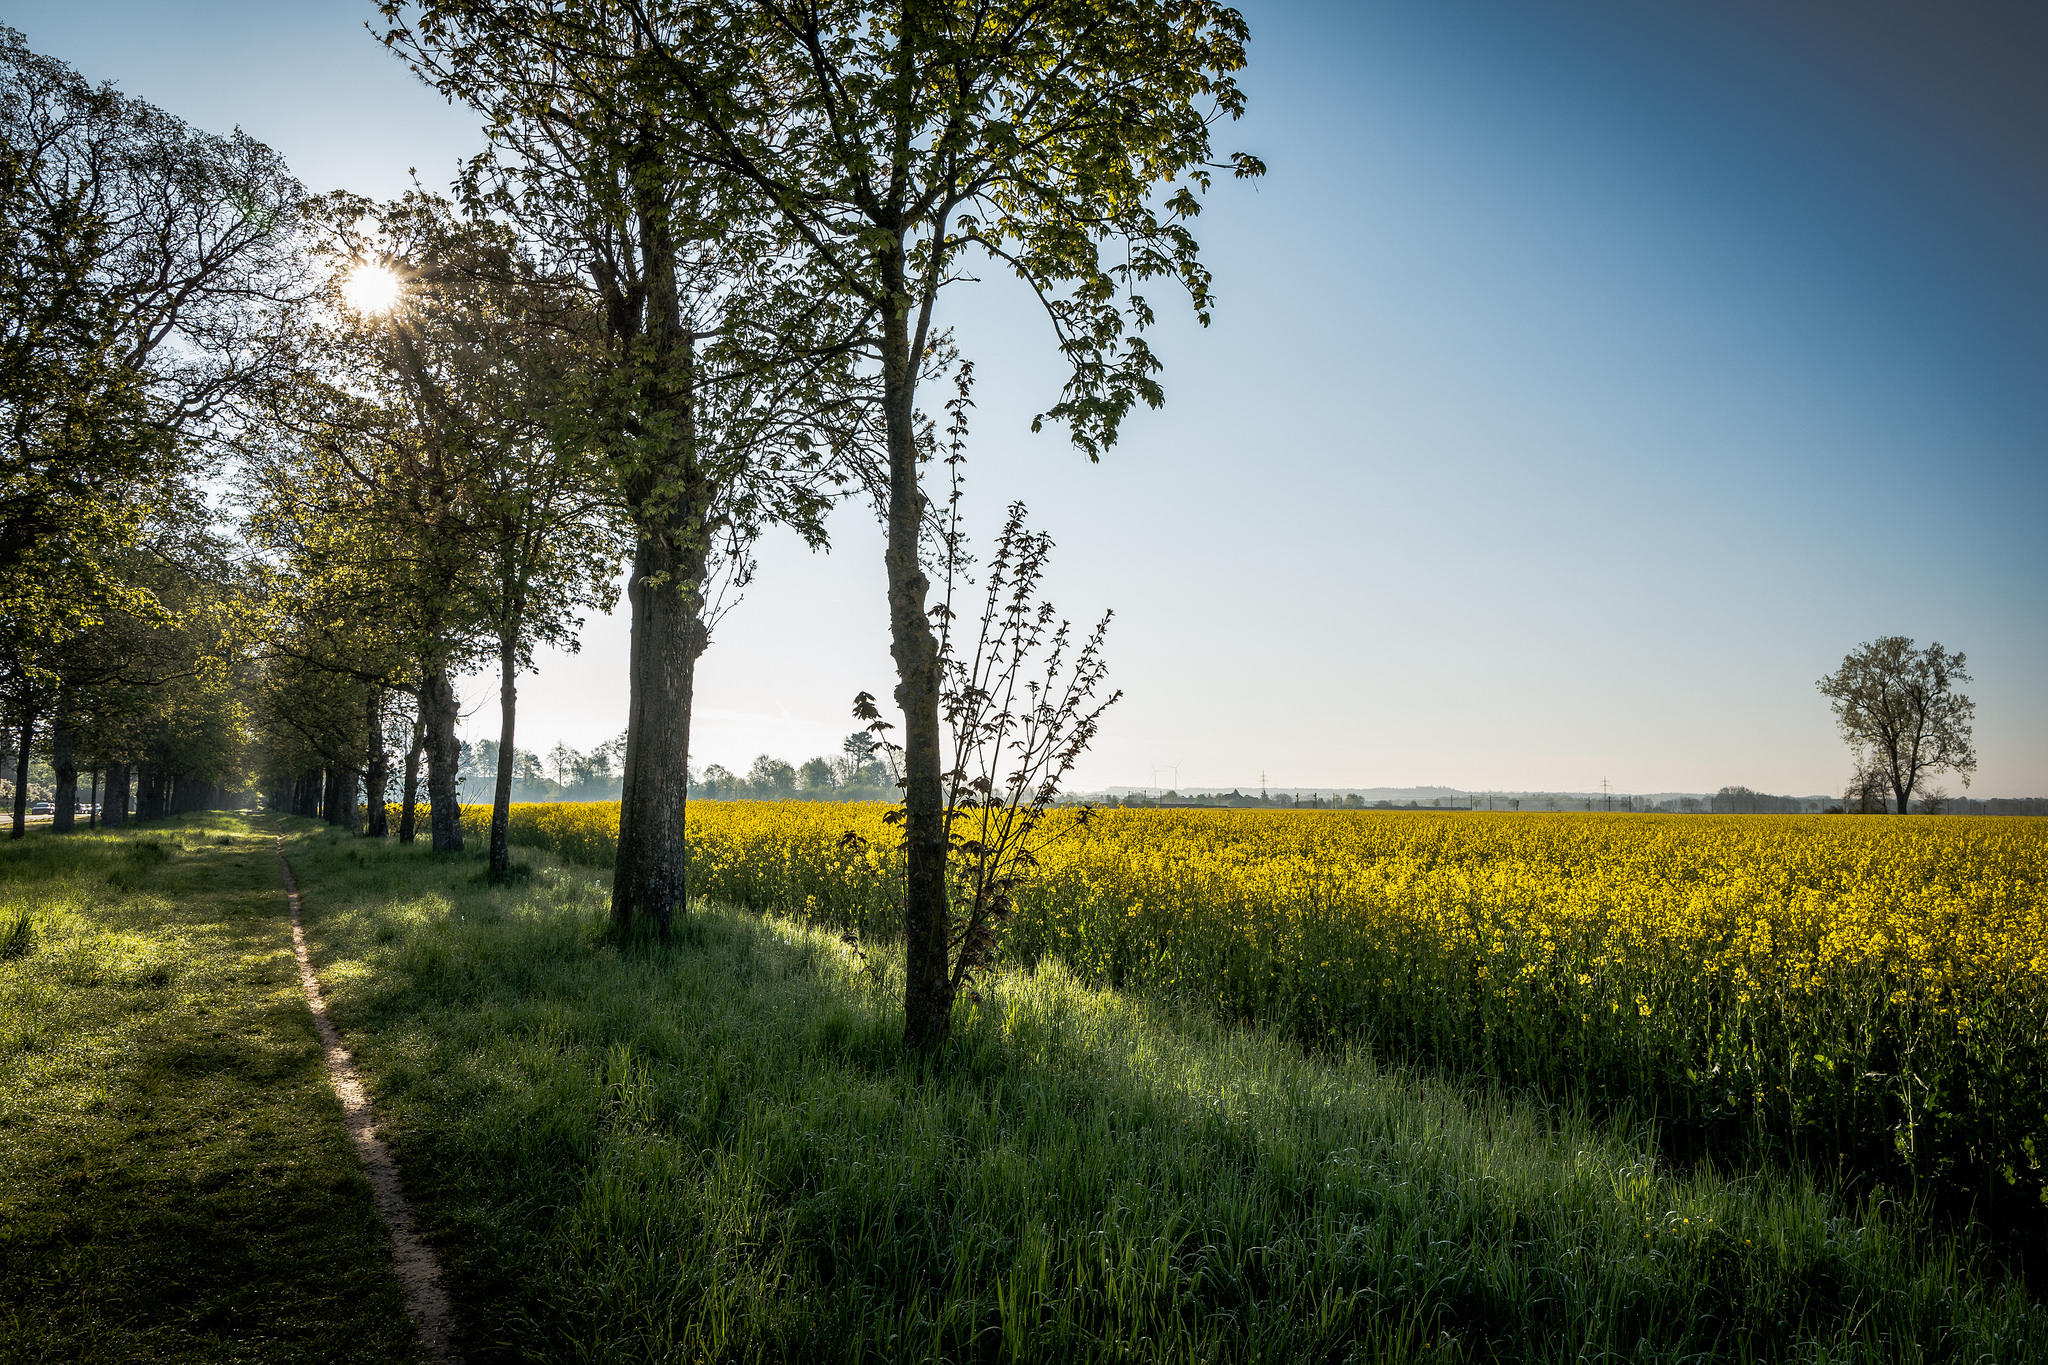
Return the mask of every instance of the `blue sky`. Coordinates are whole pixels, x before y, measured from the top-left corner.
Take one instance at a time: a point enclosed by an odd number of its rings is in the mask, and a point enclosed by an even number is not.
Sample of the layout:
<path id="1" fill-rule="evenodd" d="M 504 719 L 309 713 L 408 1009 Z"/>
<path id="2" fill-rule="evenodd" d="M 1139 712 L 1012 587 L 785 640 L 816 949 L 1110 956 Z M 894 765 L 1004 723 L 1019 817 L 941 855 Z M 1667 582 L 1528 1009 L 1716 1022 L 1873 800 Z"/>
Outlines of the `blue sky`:
<path id="1" fill-rule="evenodd" d="M 1252 5 L 1251 115 L 1222 138 L 1269 161 L 1266 182 L 1220 189 L 1201 229 L 1222 302 L 1207 332 L 1169 316 L 1158 331 L 1170 398 L 1097 467 L 1027 424 L 1059 384 L 1048 340 L 1017 291 L 996 281 L 952 294 L 947 315 L 980 370 L 971 495 L 983 522 L 1018 495 L 1060 543 L 1053 596 L 1075 618 L 1116 608 L 1110 662 L 1126 694 L 1080 776 L 1085 783 L 1245 784 L 1502 788 L 1838 790 L 1847 762 L 1814 681 L 1860 640 L 1895 632 L 1967 650 L 1977 679 L 1979 794 L 2048 793 L 2048 81 L 2048 11 L 2026 2 L 1937 8 L 1898 0 L 1648 6 L 1616 0 L 1407 0 L 1376 5 Z M 471 119 L 422 89 L 361 30 L 372 6 L 67 2 L 6 5 L 33 45 L 208 126 L 241 125 L 279 147 L 312 185 L 396 193 L 413 167 L 435 188 L 474 141 Z M 855 690 L 889 690 L 879 538 L 868 515 L 848 509 L 829 557 L 771 538 L 757 583 L 702 662 L 698 754 L 741 768 L 763 749 L 796 759 L 836 747 Z M 589 746 L 623 726 L 625 621 L 592 621 L 581 655 L 549 657 L 522 689 L 525 742 Z M 476 734 L 494 733 L 488 686 L 470 687 Z"/>

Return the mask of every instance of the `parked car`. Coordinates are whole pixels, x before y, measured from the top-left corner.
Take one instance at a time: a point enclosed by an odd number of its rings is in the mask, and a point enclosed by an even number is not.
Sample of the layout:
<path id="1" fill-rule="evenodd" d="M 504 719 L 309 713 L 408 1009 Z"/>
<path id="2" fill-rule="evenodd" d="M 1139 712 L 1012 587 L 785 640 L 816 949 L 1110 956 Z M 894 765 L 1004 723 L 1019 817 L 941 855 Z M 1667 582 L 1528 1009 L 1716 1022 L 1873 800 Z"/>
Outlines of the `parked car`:
<path id="1" fill-rule="evenodd" d="M 30 809 L 30 815 L 43 816 L 54 815 L 54 802 L 35 802 Z"/>

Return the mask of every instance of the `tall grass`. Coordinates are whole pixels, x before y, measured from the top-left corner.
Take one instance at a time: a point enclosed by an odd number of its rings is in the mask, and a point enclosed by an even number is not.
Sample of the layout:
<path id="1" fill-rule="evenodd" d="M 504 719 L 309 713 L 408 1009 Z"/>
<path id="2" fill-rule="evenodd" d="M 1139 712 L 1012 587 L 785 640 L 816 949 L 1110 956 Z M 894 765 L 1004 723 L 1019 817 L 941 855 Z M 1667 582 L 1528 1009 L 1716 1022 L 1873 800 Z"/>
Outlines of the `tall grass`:
<path id="1" fill-rule="evenodd" d="M 482 886 L 472 866 L 318 833 L 294 852 L 331 1004 L 372 1079 L 429 1224 L 452 1256 L 474 1358 L 543 1360 L 2028 1360 L 2048 1351 L 2048 1326 L 2030 1300 L 1894 1205 L 1854 1209 L 1792 1174 L 1760 1172 L 1738 1180 L 1664 1164 L 1646 1133 L 1390 1070 L 1356 1050 L 1306 1055 L 1285 1029 L 1226 1026 L 1213 1011 L 1096 988 L 1056 963 L 1001 971 L 963 1011 L 954 1048 L 935 1066 L 902 1056 L 899 961 L 883 945 L 856 952 L 828 928 L 707 906 L 670 945 L 609 943 L 601 878 L 546 857 L 519 888 Z"/>
<path id="2" fill-rule="evenodd" d="M 1675 1153 L 1788 1154 L 1865 1182 L 1938 1194 L 2040 1245 L 2048 1215 L 2048 823 L 2026 820 L 1851 820 L 1843 818 L 1113 811 L 1073 828 L 1019 893 L 1007 951 L 1020 966 L 1056 959 L 1085 981 L 1201 1006 L 1223 1019 L 1272 1025 L 1311 1047 L 1353 1046 L 1612 1112 L 1654 1115 Z M 900 901 L 894 834 L 877 807 L 719 801 L 692 806 L 692 874 L 701 892 L 731 904 L 893 935 Z M 515 807 L 514 838 L 601 867 L 617 839 L 615 804 Z"/>

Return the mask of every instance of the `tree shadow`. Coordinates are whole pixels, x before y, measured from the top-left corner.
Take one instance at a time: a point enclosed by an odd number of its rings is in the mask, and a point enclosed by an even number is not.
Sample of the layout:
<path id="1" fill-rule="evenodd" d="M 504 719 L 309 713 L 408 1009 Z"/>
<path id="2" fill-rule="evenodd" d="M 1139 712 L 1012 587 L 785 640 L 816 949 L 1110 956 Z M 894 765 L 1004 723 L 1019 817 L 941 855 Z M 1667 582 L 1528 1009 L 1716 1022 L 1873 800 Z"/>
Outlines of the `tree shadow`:
<path id="1" fill-rule="evenodd" d="M 350 891 L 338 880 L 308 901 L 317 938 L 342 968 L 333 1007 L 391 1113 L 401 1158 L 422 1175 L 426 1217 L 449 1248 L 471 1321 L 578 1354 L 998 1358 L 1574 1358 L 1582 1351 L 1666 1359 L 1706 1354 L 1909 1353 L 1916 1342 L 2048 1341 L 2039 1312 L 1880 1209 L 1857 1216 L 1795 1176 L 1757 1173 L 1736 1181 L 1667 1169 L 1637 1136 L 1343 1056 L 1304 1057 L 1286 1038 L 1083 987 L 1055 964 L 991 978 L 938 1057 L 904 1055 L 899 962 L 792 922 L 718 909 L 686 918 L 668 942 L 607 940 L 602 885 L 587 870 L 545 867 L 522 889 L 443 886 L 430 910 L 415 892 Z"/>

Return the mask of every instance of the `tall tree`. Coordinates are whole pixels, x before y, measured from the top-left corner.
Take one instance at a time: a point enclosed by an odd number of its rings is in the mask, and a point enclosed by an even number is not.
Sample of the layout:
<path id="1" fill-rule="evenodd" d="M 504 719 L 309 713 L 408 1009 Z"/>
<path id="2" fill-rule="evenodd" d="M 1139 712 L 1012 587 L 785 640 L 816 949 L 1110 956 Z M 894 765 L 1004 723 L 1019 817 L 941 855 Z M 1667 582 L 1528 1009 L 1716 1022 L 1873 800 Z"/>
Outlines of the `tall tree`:
<path id="1" fill-rule="evenodd" d="M 290 383 L 276 385 L 246 450 L 247 536 L 269 558 L 262 571 L 270 607 L 269 647 L 279 655 L 381 691 L 413 697 L 427 770 L 431 840 L 437 852 L 460 849 L 456 677 L 483 656 L 490 623 L 480 604 L 488 574 L 481 557 L 481 495 L 503 480 L 498 470 L 523 437 L 507 430 L 504 373 L 515 367 L 506 353 L 471 335 L 449 335 L 442 285 L 465 270 L 436 251 L 433 238 L 445 208 L 418 198 L 386 208 L 391 232 L 367 261 L 353 225 L 370 205 L 339 196 L 327 206 L 334 234 L 324 254 L 329 268 L 319 307 L 309 310 L 300 333 L 300 367 Z M 358 691 L 334 702 L 351 720 L 333 732 L 358 736 L 369 768 L 382 750 L 381 726 L 355 725 L 368 711 Z M 368 306 L 356 268 L 375 272 L 393 287 L 377 308 Z"/>
<path id="2" fill-rule="evenodd" d="M 1264 166 L 1244 152 L 1214 160 L 1212 125 L 1241 114 L 1247 26 L 1239 12 L 1213 0 L 1028 0 L 903 0 L 885 5 L 863 0 L 555 0 L 530 7 L 579 32 L 623 14 L 664 108 L 679 110 L 692 157 L 746 187 L 767 207 L 780 249 L 812 292 L 842 296 L 866 323 L 860 341 L 880 391 L 887 460 L 882 492 L 890 627 L 903 723 L 906 865 L 906 1044 L 929 1049 L 947 1036 L 952 1003 L 941 662 L 923 557 L 933 524 L 920 469 L 929 452 L 918 393 L 940 343 L 937 300 L 978 262 L 1010 271 L 1037 295 L 1069 373 L 1062 394 L 1040 417 L 1065 424 L 1074 443 L 1093 459 L 1114 442 L 1131 406 L 1163 402 L 1158 363 L 1142 333 L 1156 315 L 1143 289 L 1162 278 L 1185 290 L 1201 323 L 1210 319 L 1211 281 L 1191 226 L 1217 171 L 1257 177 Z M 428 0 L 419 9 L 440 22 L 467 22 L 482 0 Z"/>
<path id="3" fill-rule="evenodd" d="M 1977 764 L 1971 736 L 1974 702 L 1956 689 L 1970 681 L 1963 652 L 1948 653 L 1938 641 L 1921 651 L 1909 637 L 1889 636 L 1864 644 L 1847 655 L 1837 671 L 1817 681 L 1818 689 L 1829 698 L 1844 738 L 1857 753 L 1859 773 L 1875 769 L 1891 787 L 1900 816 L 1909 813 L 1911 796 L 1922 777 L 1941 771 L 1956 772 L 1967 786 Z"/>
<path id="4" fill-rule="evenodd" d="M 235 419 L 237 406 L 289 360 L 288 331 L 279 324 L 303 296 L 307 278 L 297 239 L 308 197 L 274 152 L 245 134 L 212 135 L 29 50 L 20 32 L 0 25 L 0 287 L 7 295 L 0 319 L 0 396 L 10 436 L 0 473 L 0 577 L 41 542 L 66 531 L 74 558 L 133 540 L 133 493 L 183 472 L 173 464 L 199 455 Z"/>
<path id="5" fill-rule="evenodd" d="M 447 442 L 461 442 L 477 455 L 453 467 L 462 480 L 457 511 L 474 563 L 447 588 L 470 599 L 465 618 L 480 622 L 491 635 L 499 670 L 500 712 L 488 868 L 493 880 L 509 872 L 509 808 L 516 748 L 516 679 L 539 643 L 575 649 L 584 609 L 609 610 L 621 548 L 612 490 L 603 462 L 585 448 L 573 377 L 599 332 L 588 296 L 558 278 L 549 278 L 508 228 L 488 220 L 462 219 L 446 201 L 417 193 L 400 202 L 342 215 L 346 221 L 377 223 L 376 239 L 349 242 L 348 254 L 373 269 L 394 271 L 402 288 L 399 368 L 435 396 L 434 413 Z"/>
<path id="6" fill-rule="evenodd" d="M 138 544 L 151 517 L 183 495 L 245 400 L 276 373 L 287 351 L 280 322 L 299 302 L 305 278 L 295 239 L 306 197 L 274 152 L 244 135 L 214 136 L 31 51 L 20 33 L 0 25 L 0 645 L 22 728 L 32 733 L 42 708 L 64 698 L 63 748 L 72 738 L 71 700 L 53 666 L 55 653 L 114 613 L 148 608 L 148 595 L 123 579 L 116 563 Z"/>
<path id="7" fill-rule="evenodd" d="M 802 291 L 765 248 L 755 188 L 696 159 L 688 118 L 657 80 L 659 64 L 625 9 L 602 3 L 389 2 L 385 40 L 432 86 L 482 113 L 493 151 L 469 165 L 462 184 L 474 205 L 512 220 L 548 261 L 580 277 L 603 318 L 605 344 L 580 374 L 587 445 L 606 459 L 635 542 L 627 592 L 632 617 L 627 738 L 612 916 L 621 931 L 644 917 L 664 933 L 674 912 L 687 907 L 688 754 L 695 671 L 717 613 L 719 581 L 745 577 L 749 549 L 762 526 L 781 521 L 822 542 L 820 475 L 842 427 L 858 423 L 859 404 L 834 388 L 846 355 L 833 294 Z M 718 84 L 741 80 L 747 54 L 730 45 L 697 54 L 724 67 Z"/>

